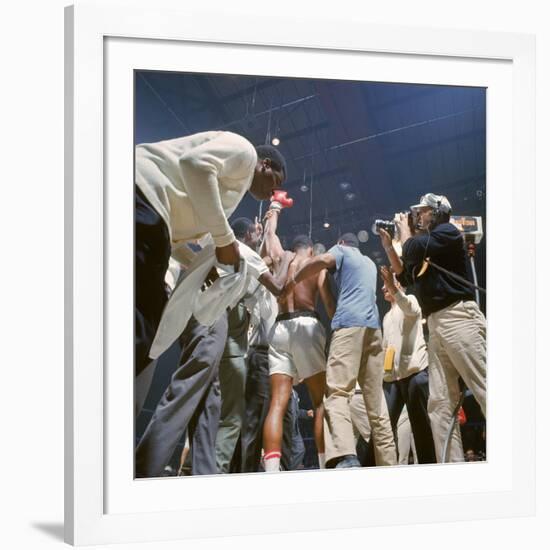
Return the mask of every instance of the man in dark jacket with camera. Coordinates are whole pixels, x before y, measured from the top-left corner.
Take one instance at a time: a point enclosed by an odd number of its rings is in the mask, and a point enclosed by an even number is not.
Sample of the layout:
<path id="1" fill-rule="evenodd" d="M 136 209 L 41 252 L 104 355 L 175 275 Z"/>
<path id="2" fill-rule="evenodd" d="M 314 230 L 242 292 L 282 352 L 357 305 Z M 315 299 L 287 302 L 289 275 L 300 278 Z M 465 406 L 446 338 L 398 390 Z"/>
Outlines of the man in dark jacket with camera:
<path id="1" fill-rule="evenodd" d="M 464 460 L 459 427 L 455 424 L 448 451 L 444 458 L 443 450 L 447 434 L 460 393 L 459 380 L 460 376 L 473 394 L 485 415 L 486 404 L 486 321 L 473 297 L 473 289 L 467 282 L 466 255 L 462 233 L 450 220 L 451 206 L 446 197 L 429 193 L 421 198 L 420 203 L 410 207 L 416 222 L 413 230 L 407 214 L 399 214 L 396 220 L 397 231 L 402 247 L 402 257 L 399 258 L 386 231 L 380 230 L 383 245 L 401 284 L 412 287 L 428 323 L 429 333 L 429 395 L 428 408 L 438 462 L 456 462 Z"/>

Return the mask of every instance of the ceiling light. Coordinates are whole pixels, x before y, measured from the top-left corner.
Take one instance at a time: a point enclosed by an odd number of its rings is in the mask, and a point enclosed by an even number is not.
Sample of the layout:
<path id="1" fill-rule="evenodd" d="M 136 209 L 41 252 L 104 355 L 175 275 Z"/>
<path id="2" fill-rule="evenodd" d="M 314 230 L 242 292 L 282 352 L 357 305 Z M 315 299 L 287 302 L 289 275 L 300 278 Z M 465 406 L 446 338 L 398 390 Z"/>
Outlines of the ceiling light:
<path id="1" fill-rule="evenodd" d="M 327 229 L 330 228 L 330 222 L 327 221 L 329 220 L 325 220 L 323 224 L 323 228 Z"/>
<path id="2" fill-rule="evenodd" d="M 357 233 L 357 237 L 360 242 L 364 243 L 368 241 L 369 236 L 367 231 L 365 230 L 361 230 Z"/>
<path id="3" fill-rule="evenodd" d="M 309 187 L 305 184 L 304 184 L 300 186 L 300 190 L 303 192 L 307 192 L 309 189 Z"/>
<path id="4" fill-rule="evenodd" d="M 272 140 L 272 145 L 277 146 L 280 144 L 280 139 L 276 137 L 275 136 Z"/>
<path id="5" fill-rule="evenodd" d="M 345 191 L 351 188 L 351 183 L 347 182 L 344 181 L 339 184 L 340 188 Z"/>
<path id="6" fill-rule="evenodd" d="M 347 201 L 351 201 L 354 200 L 356 196 L 355 193 L 351 192 L 345 194 L 345 198 Z"/>

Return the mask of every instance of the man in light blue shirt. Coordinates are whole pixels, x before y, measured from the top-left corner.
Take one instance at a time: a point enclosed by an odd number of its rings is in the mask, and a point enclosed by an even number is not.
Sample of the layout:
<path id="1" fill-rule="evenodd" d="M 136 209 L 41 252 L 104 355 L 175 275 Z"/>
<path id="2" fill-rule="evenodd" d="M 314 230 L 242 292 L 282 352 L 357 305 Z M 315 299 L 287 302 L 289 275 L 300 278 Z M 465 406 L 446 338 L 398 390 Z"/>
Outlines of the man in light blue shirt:
<path id="1" fill-rule="evenodd" d="M 374 329 L 380 328 L 380 323 L 376 300 L 376 291 L 377 271 L 375 263 L 369 258 L 361 253 L 358 247 L 351 244 L 340 244 L 345 235 L 326 253 L 334 258 L 334 266 L 330 271 L 333 275 L 337 289 L 337 308 L 330 327 L 334 330 L 352 327 L 364 327 Z M 348 241 L 354 242 L 349 236 Z M 352 233 L 347 235 L 355 237 Z"/>
<path id="2" fill-rule="evenodd" d="M 362 391 L 368 417 L 372 428 L 376 465 L 396 465 L 396 449 L 382 386 L 384 372 L 383 367 L 383 351 L 379 315 L 376 303 L 376 291 L 377 271 L 374 262 L 360 252 L 358 238 L 352 233 L 346 233 L 340 237 L 336 245 L 324 254 L 313 257 L 288 281 L 284 292 L 290 292 L 297 283 L 325 269 L 333 274 L 337 289 L 337 300 L 336 311 L 332 321 L 333 332 L 327 366 L 327 387 L 325 403 L 325 450 L 327 467 L 339 468 L 361 466 L 357 458 L 349 403 L 357 382 Z"/>

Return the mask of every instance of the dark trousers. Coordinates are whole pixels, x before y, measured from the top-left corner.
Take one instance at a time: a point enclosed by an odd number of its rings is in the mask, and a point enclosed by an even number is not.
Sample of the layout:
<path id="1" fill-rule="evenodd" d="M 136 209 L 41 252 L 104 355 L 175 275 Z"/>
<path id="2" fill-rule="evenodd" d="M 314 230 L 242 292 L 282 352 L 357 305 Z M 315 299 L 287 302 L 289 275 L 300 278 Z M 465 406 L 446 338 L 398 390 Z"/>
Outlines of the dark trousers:
<path id="1" fill-rule="evenodd" d="M 296 392 L 293 388 L 288 405 L 283 421 L 283 440 L 281 452 L 281 464 L 284 470 L 290 471 L 298 469 L 303 462 L 305 454 L 305 445 L 300 431 L 299 422 L 299 400 Z"/>
<path id="2" fill-rule="evenodd" d="M 165 222 L 149 203 L 136 185 L 135 190 L 135 372 L 137 377 L 151 361 L 148 354 L 159 324 L 163 309 L 167 301 L 167 297 L 164 279 L 168 266 L 171 250 L 169 232 Z"/>
<path id="3" fill-rule="evenodd" d="M 243 425 L 241 433 L 241 472 L 255 472 L 259 471 L 261 457 L 263 425 L 269 409 L 270 397 L 270 385 L 268 355 L 267 348 L 257 348 L 253 347 L 249 349 L 247 363 L 247 377 L 245 391 L 245 411 Z"/>
<path id="4" fill-rule="evenodd" d="M 245 411 L 243 425 L 241 433 L 241 472 L 252 472 L 263 471 L 261 467 L 261 453 L 263 441 L 263 425 L 269 409 L 270 401 L 270 385 L 268 351 L 267 347 L 253 347 L 249 349 L 247 363 L 247 376 L 245 392 Z M 281 464 L 285 470 L 295 469 L 303 459 L 304 445 L 300 434 L 295 434 L 298 423 L 298 407 L 291 396 L 283 422 L 283 438 Z"/>
<path id="5" fill-rule="evenodd" d="M 436 459 L 433 438 L 427 407 L 429 392 L 428 387 L 428 368 L 404 379 L 389 383 L 385 381 L 383 385 L 387 403 L 391 424 L 397 441 L 396 429 L 398 420 L 404 405 L 407 406 L 408 413 L 419 463 L 426 464 L 436 463 Z"/>
<path id="6" fill-rule="evenodd" d="M 211 328 L 199 324 L 192 316 L 180 339 L 182 350 L 179 366 L 173 374 L 170 384 L 160 400 L 149 424 L 136 449 L 136 477 L 160 477 L 184 432 L 188 428 L 192 457 L 192 474 L 217 474 L 215 451 L 215 443 L 220 415 L 221 403 L 218 376 L 218 371 L 227 336 L 227 317 L 225 313 Z"/>

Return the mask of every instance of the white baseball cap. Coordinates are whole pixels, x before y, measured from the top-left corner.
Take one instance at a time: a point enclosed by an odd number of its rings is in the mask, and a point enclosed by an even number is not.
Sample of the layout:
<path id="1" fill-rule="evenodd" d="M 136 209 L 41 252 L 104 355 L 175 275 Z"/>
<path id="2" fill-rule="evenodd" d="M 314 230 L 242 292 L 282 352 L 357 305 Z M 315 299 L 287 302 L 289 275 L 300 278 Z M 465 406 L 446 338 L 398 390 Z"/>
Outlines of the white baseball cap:
<path id="1" fill-rule="evenodd" d="M 428 193 L 420 198 L 420 203 L 415 205 L 410 206 L 410 209 L 413 210 L 423 207 L 428 207 L 432 208 L 437 209 L 444 213 L 451 213 L 451 204 L 445 196 L 441 195 L 437 195 L 432 193 Z"/>

